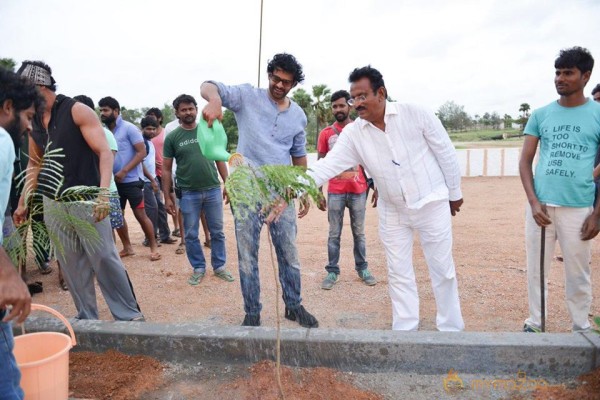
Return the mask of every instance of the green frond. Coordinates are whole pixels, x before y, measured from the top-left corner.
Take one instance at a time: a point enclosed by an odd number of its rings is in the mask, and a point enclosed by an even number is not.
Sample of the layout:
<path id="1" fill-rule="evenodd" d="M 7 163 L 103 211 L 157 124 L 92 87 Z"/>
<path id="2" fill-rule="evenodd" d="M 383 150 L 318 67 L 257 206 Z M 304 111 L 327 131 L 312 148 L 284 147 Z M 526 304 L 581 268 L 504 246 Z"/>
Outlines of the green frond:
<path id="1" fill-rule="evenodd" d="M 63 168 L 58 160 L 65 157 L 61 148 L 50 150 L 49 143 L 40 162 L 37 191 L 33 191 L 25 186 L 25 199 L 29 209 L 27 220 L 6 240 L 8 254 L 15 265 L 19 265 L 26 260 L 28 247 L 37 255 L 42 254 L 43 250 L 49 247 L 52 252 L 64 254 L 64 248 L 58 235 L 50 232 L 43 223 L 37 222 L 32 218 L 45 214 L 53 217 L 53 228 L 62 235 L 67 235 L 67 239 L 76 246 L 80 246 L 84 243 L 95 251 L 100 243 L 100 236 L 93 223 L 93 215 L 83 215 L 84 210 L 92 210 L 98 203 L 98 196 L 110 196 L 109 190 L 105 188 L 82 186 L 69 188 L 60 193 L 64 181 Z M 66 207 L 70 207 L 74 210 L 81 209 L 81 216 L 66 212 L 62 207 L 56 207 L 51 210 L 43 209 L 42 193 L 54 199 Z M 29 168 L 19 174 L 17 178 L 18 184 L 24 187 L 26 181 L 34 172 L 34 168 Z M 31 240 L 28 240 L 28 230 L 32 231 Z M 32 200 L 37 197 L 36 201 Z"/>
<path id="2" fill-rule="evenodd" d="M 250 211 L 255 211 L 259 206 L 266 214 L 277 198 L 283 198 L 287 203 L 302 195 L 306 195 L 315 202 L 319 201 L 322 195 L 312 178 L 306 174 L 303 168 L 298 166 L 268 165 L 255 168 L 245 165 L 236 168 L 228 178 L 225 184 L 234 214 L 239 218 L 246 218 Z"/>

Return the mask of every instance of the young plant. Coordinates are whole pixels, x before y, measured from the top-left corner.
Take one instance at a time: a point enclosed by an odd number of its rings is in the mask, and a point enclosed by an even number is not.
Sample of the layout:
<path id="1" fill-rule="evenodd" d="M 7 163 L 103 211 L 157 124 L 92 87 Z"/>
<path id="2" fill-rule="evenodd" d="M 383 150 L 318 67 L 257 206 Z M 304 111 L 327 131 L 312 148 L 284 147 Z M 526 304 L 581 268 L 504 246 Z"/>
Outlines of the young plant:
<path id="1" fill-rule="evenodd" d="M 11 235 L 6 238 L 6 250 L 14 265 L 19 266 L 25 265 L 28 250 L 32 250 L 36 256 L 41 256 L 45 249 L 51 248 L 51 254 L 64 253 L 64 248 L 57 236 L 49 231 L 43 222 L 36 221 L 36 216 L 52 215 L 58 223 L 58 229 L 76 237 L 80 241 L 89 243 L 93 249 L 101 240 L 93 222 L 75 216 L 59 208 L 45 211 L 43 204 L 42 193 L 51 198 L 70 207 L 85 206 L 92 208 L 98 203 L 98 198 L 104 196 L 108 198 L 108 189 L 91 186 L 77 186 L 66 189 L 61 194 L 60 190 L 64 182 L 63 167 L 57 160 L 64 157 L 61 149 L 51 150 L 47 147 L 41 160 L 38 184 L 36 191 L 26 185 L 27 179 L 34 172 L 30 167 L 14 178 L 23 189 L 24 202 L 29 206 L 27 218 Z M 33 233 L 30 241 L 26 239 L 30 228 Z"/>
<path id="2" fill-rule="evenodd" d="M 311 199 L 317 203 L 323 196 L 312 178 L 306 174 L 304 168 L 296 166 L 268 165 L 257 167 L 244 160 L 240 154 L 234 154 L 228 163 L 235 168 L 228 178 L 225 185 L 235 218 L 245 219 L 252 212 L 261 212 L 266 218 L 272 210 L 281 205 L 282 200 L 289 204 L 294 198 L 300 197 L 300 201 L 307 201 Z M 276 290 L 276 300 L 275 304 L 276 314 L 276 375 L 281 399 L 285 399 L 281 377 L 281 356 L 279 294 L 279 285 L 277 269 L 273 253 L 273 246 L 268 228 L 270 256 Z M 268 217 L 265 223 L 270 224 Z"/>

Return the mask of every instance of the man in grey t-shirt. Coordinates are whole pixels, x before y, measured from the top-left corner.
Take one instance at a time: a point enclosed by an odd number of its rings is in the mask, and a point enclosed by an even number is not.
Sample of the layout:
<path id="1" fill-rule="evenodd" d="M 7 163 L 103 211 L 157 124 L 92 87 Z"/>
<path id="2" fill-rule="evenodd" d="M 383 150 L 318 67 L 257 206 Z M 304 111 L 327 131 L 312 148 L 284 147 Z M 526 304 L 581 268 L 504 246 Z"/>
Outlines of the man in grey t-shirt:
<path id="1" fill-rule="evenodd" d="M 298 83 L 304 80 L 303 68 L 291 54 L 276 54 L 268 64 L 269 89 L 255 88 L 248 84 L 232 86 L 210 81 L 204 82 L 201 87 L 201 95 L 208 103 L 203 110 L 203 117 L 210 126 L 215 119 L 222 120 L 222 106 L 226 107 L 234 112 L 239 131 L 238 151 L 254 165 L 286 165 L 307 166 L 306 151 L 306 117 L 302 109 L 286 95 Z M 300 268 L 295 242 L 297 230 L 295 210 L 292 203 L 282 214 L 278 220 L 269 224 L 270 233 L 278 258 L 279 274 L 285 305 L 285 317 L 305 327 L 318 327 L 318 320 L 302 307 Z M 265 221 L 265 217 L 260 211 L 262 205 L 258 205 L 245 219 L 235 218 L 235 224 L 238 252 L 240 279 L 246 314 L 242 326 L 259 326 L 261 309 L 258 267 L 258 253 L 261 228 Z M 307 210 L 301 209 L 302 216 Z"/>

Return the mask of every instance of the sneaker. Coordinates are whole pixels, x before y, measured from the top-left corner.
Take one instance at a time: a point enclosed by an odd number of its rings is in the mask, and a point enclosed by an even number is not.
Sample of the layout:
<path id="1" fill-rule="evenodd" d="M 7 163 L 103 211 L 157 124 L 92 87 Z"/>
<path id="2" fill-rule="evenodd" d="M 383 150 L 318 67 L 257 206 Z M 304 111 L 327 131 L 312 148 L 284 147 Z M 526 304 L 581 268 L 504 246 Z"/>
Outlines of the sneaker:
<path id="1" fill-rule="evenodd" d="M 232 282 L 235 280 L 234 278 L 228 270 L 224 269 L 221 270 L 215 273 L 215 276 L 223 280 L 228 282 Z"/>
<path id="2" fill-rule="evenodd" d="M 179 237 L 181 237 L 180 230 L 181 229 L 176 229 L 172 232 L 172 236 Z"/>
<path id="3" fill-rule="evenodd" d="M 201 273 L 193 273 L 189 279 L 188 280 L 188 284 L 195 286 L 199 285 L 203 278 L 204 278 L 205 274 L 204 272 L 199 272 Z"/>
<path id="4" fill-rule="evenodd" d="M 301 305 L 296 309 L 291 309 L 287 307 L 285 309 L 285 318 L 292 321 L 297 321 L 302 327 L 311 328 L 318 328 L 318 322 L 314 316 L 312 315 Z"/>
<path id="5" fill-rule="evenodd" d="M 260 318 L 260 314 L 254 315 L 246 314 L 242 324 L 242 326 L 259 326 L 261 325 Z"/>
<path id="6" fill-rule="evenodd" d="M 360 278 L 366 285 L 370 286 L 374 286 L 377 282 L 376 278 L 372 275 L 368 269 L 364 269 L 364 270 L 358 272 L 358 274 Z"/>
<path id="7" fill-rule="evenodd" d="M 324 279 L 322 283 L 321 288 L 325 290 L 329 290 L 332 289 L 339 279 L 339 275 L 333 272 L 329 272 L 325 279 Z"/>
<path id="8" fill-rule="evenodd" d="M 523 328 L 523 332 L 530 333 L 541 333 L 541 329 L 534 327 L 528 324 L 525 324 Z"/>

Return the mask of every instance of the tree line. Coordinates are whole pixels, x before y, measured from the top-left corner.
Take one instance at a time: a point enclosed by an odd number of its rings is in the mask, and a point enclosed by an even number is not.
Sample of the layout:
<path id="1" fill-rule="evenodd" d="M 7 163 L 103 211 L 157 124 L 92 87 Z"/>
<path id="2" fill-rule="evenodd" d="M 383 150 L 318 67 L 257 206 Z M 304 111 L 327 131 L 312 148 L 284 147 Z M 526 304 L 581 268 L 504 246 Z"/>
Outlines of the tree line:
<path id="1" fill-rule="evenodd" d="M 512 129 L 513 123 L 519 124 L 521 130 L 523 130 L 529 118 L 531 109 L 529 103 L 522 103 L 519 108 L 519 117 L 515 119 L 510 114 L 505 114 L 501 117 L 495 110 L 491 113 L 487 112 L 482 115 L 476 114 L 472 117 L 464 110 L 464 106 L 456 104 L 454 101 L 447 101 L 437 110 L 436 115 L 441 121 L 444 127 L 450 132 L 458 132 L 471 130 L 488 129 L 500 130 L 503 126 L 506 129 Z"/>

